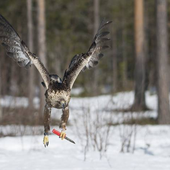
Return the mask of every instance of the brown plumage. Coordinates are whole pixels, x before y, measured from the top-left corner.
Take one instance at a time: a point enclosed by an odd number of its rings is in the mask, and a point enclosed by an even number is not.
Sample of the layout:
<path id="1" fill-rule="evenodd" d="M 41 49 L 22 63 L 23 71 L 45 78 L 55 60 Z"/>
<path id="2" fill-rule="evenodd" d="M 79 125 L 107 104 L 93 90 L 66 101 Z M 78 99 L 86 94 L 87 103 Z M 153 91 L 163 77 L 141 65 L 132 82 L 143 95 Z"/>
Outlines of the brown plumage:
<path id="1" fill-rule="evenodd" d="M 44 134 L 47 135 L 50 129 L 50 121 L 51 109 L 52 107 L 62 109 L 62 113 L 60 126 L 63 130 L 66 130 L 66 126 L 69 116 L 69 109 L 70 93 L 74 83 L 76 79 L 80 72 L 93 67 L 97 65 L 100 59 L 103 57 L 102 50 L 103 50 L 109 47 L 104 44 L 110 39 L 104 37 L 110 33 L 102 30 L 112 22 L 109 21 L 102 23 L 97 32 L 89 49 L 86 53 L 78 54 L 73 57 L 68 68 L 65 72 L 63 79 L 60 78 L 56 75 L 50 75 L 47 70 L 36 55 L 30 52 L 28 48 L 25 44 L 20 38 L 14 29 L 2 15 L 0 15 L 0 39 L 7 52 L 7 55 L 14 59 L 20 66 L 24 67 L 28 67 L 34 64 L 41 76 L 43 80 L 42 84 L 46 89 L 45 98 L 46 96 L 46 104 L 44 110 Z M 44 145 L 47 146 L 49 142 L 44 142 Z"/>

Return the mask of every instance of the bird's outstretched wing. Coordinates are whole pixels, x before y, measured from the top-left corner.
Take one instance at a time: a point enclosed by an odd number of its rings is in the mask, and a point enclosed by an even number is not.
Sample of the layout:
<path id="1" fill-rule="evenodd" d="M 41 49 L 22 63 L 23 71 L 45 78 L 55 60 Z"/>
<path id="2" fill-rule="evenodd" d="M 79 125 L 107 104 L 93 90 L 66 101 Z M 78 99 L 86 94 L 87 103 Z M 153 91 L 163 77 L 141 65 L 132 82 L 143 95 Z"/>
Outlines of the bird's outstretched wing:
<path id="1" fill-rule="evenodd" d="M 77 77 L 81 71 L 81 70 L 85 71 L 83 70 L 89 69 L 97 65 L 99 61 L 103 56 L 102 51 L 103 50 L 109 47 L 110 46 L 104 45 L 107 43 L 105 42 L 111 39 L 105 37 L 110 33 L 107 31 L 103 31 L 104 28 L 111 23 L 111 21 L 107 21 L 107 22 L 102 23 L 99 28 L 88 51 L 87 53 L 79 54 L 75 55 L 72 59 L 70 63 L 69 67 L 65 72 L 63 79 L 63 84 L 64 82 L 67 86 L 67 87 L 71 89 Z"/>
<path id="2" fill-rule="evenodd" d="M 47 88 L 48 88 L 49 82 L 49 76 L 48 72 L 44 66 L 41 62 L 38 57 L 37 57 L 29 51 L 28 47 L 25 44 L 20 38 L 16 31 L 14 29 L 5 18 L 1 15 L 0 16 L 0 40 L 3 46 L 5 47 L 7 55 L 13 59 L 22 67 L 28 67 L 32 65 L 33 63 L 40 73 L 44 81 Z"/>

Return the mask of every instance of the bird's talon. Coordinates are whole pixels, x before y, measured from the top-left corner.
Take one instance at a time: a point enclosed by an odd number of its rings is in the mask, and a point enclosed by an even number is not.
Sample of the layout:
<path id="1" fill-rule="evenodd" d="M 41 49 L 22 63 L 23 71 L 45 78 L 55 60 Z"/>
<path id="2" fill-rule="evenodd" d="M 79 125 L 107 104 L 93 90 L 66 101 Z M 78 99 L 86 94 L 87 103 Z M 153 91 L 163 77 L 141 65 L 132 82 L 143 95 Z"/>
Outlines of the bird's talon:
<path id="1" fill-rule="evenodd" d="M 64 130 L 62 131 L 61 132 L 60 137 L 62 141 L 65 137 L 66 135 L 66 134 Z"/>
<path id="2" fill-rule="evenodd" d="M 45 134 L 43 140 L 44 147 L 47 147 L 49 144 L 49 140 L 48 135 Z"/>

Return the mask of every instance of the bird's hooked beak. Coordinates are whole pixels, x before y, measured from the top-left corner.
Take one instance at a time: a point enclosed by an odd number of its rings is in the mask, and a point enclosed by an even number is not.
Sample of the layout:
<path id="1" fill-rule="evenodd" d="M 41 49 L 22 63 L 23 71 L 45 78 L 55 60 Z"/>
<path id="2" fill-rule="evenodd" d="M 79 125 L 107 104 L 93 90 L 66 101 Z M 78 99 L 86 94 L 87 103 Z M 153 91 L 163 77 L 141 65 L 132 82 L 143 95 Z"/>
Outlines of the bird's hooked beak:
<path id="1" fill-rule="evenodd" d="M 64 101 L 61 102 L 62 106 L 62 110 L 63 108 L 64 110 L 66 105 Z"/>

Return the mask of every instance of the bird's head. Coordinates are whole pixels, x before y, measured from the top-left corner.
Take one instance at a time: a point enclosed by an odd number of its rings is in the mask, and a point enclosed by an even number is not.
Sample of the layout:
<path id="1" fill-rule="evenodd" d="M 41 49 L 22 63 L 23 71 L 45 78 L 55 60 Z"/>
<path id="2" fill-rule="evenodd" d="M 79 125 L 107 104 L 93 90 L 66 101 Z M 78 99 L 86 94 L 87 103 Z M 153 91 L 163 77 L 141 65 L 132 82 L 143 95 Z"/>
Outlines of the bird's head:
<path id="1" fill-rule="evenodd" d="M 61 79 L 58 75 L 52 74 L 51 73 L 50 78 L 51 80 L 55 82 L 62 83 L 62 80 Z"/>

